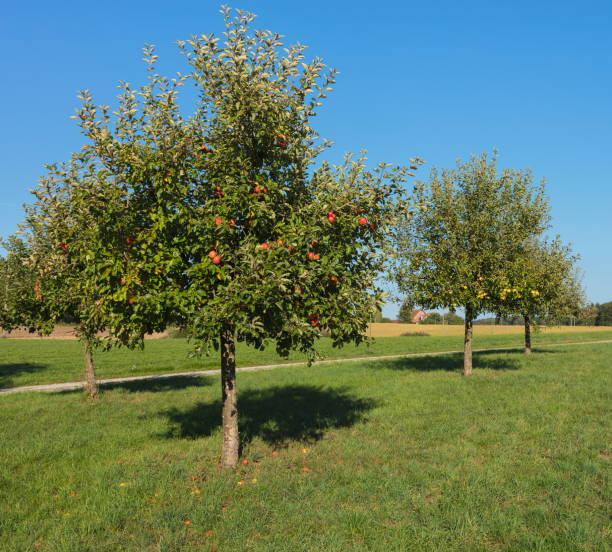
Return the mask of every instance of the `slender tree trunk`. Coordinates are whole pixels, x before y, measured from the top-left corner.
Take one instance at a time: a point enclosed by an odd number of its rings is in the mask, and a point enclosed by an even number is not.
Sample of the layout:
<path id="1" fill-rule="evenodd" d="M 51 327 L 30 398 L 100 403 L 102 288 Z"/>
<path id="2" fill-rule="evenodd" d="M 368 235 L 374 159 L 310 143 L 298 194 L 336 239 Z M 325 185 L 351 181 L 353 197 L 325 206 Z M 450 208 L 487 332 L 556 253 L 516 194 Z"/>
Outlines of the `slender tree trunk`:
<path id="1" fill-rule="evenodd" d="M 91 347 L 88 341 L 85 339 L 83 346 L 84 361 L 85 365 L 86 385 L 86 389 L 87 393 L 90 398 L 97 398 L 98 394 L 98 385 L 95 378 L 95 368 L 93 362 L 91 351 Z"/>
<path id="2" fill-rule="evenodd" d="M 465 308 L 465 323 L 464 346 L 464 375 L 470 375 L 472 372 L 472 352 L 473 314 L 473 308 L 471 304 L 467 304 Z"/>
<path id="3" fill-rule="evenodd" d="M 235 356 L 234 329 L 227 327 L 222 330 L 220 338 L 221 352 L 222 407 L 222 440 L 221 463 L 222 468 L 234 468 L 238 462 L 239 447 L 238 412 L 235 367 Z"/>
<path id="4" fill-rule="evenodd" d="M 525 338 L 525 354 L 531 354 L 531 334 L 530 319 L 528 315 L 524 315 Z"/>

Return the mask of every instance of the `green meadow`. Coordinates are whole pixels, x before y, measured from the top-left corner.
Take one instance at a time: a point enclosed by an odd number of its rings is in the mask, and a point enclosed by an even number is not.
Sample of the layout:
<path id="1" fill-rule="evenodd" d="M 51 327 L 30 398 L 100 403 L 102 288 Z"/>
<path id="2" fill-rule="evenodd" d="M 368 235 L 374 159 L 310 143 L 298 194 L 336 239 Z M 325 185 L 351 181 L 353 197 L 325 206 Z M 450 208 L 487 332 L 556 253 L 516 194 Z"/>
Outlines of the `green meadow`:
<path id="1" fill-rule="evenodd" d="M 10 339 L 0 340 L 0 388 L 63 382 L 80 381 L 84 379 L 84 369 L 81 346 L 76 340 L 35 339 Z M 147 340 L 143 350 L 114 349 L 93 354 L 98 379 L 214 369 L 220 368 L 219 355 L 213 350 L 209 356 L 194 357 L 192 345 L 185 339 L 174 339 L 165 338 Z M 379 337 L 369 344 L 347 345 L 341 348 L 333 348 L 330 339 L 322 338 L 316 346 L 323 359 L 366 357 L 444 351 L 463 350 L 463 335 L 427 335 L 426 326 L 408 335 L 397 337 Z M 277 363 L 306 361 L 306 355 L 293 352 L 287 359 L 279 357 L 272 346 L 260 351 L 239 343 L 236 349 L 237 366 L 250 366 Z M 561 328 L 558 332 L 534 333 L 533 340 L 534 346 L 552 344 L 592 341 L 612 340 L 612 330 L 595 332 L 588 331 L 567 333 Z M 508 334 L 496 335 L 475 335 L 474 348 L 491 348 L 520 347 L 524 344 L 522 334 Z"/>
<path id="2" fill-rule="evenodd" d="M 609 550 L 612 545 L 610 517 L 612 458 L 612 343 L 546 346 L 536 338 L 535 353 L 528 357 L 517 350 L 474 354 L 474 375 L 463 378 L 460 354 L 287 367 L 238 374 L 242 457 L 247 462 L 234 471 L 220 471 L 217 464 L 221 441 L 219 377 L 173 378 L 102 386 L 98 401 L 88 401 L 81 390 L 52 393 L 22 393 L 0 396 L 0 541 L 5 551 L 332 551 L 525 550 L 558 551 Z M 80 378 L 80 358 L 76 342 L 7 341 L 0 343 L 3 386 Z M 100 377 L 216 367 L 214 360 L 180 360 L 189 350 L 184 341 L 167 339 L 148 343 L 144 353 L 111 352 L 97 357 Z M 344 354 L 372 355 L 460 348 L 457 341 L 417 336 L 377 341 L 370 349 L 344 349 Z M 476 343 L 480 347 L 520 346 L 520 336 L 494 336 Z M 274 361 L 275 355 L 241 350 L 238 358 L 244 365 Z"/>

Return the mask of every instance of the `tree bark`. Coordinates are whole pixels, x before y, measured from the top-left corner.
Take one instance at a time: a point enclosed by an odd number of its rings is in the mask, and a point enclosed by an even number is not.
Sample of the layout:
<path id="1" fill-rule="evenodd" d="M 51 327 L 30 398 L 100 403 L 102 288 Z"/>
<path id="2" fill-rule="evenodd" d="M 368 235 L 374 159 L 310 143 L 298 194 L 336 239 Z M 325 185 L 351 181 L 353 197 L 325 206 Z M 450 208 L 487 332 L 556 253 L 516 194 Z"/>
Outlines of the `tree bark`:
<path id="1" fill-rule="evenodd" d="M 466 376 L 472 374 L 472 346 L 473 320 L 473 308 L 471 304 L 467 304 L 465 308 L 465 322 L 464 345 L 464 370 L 463 374 Z"/>
<path id="2" fill-rule="evenodd" d="M 525 354 L 531 354 L 531 336 L 530 319 L 528 315 L 524 315 L 525 338 Z"/>
<path id="3" fill-rule="evenodd" d="M 221 468 L 233 468 L 238 464 L 239 447 L 238 412 L 235 367 L 235 353 L 234 332 L 233 328 L 227 327 L 221 331 L 220 341 L 221 351 L 222 409 L 222 435 Z"/>
<path id="4" fill-rule="evenodd" d="M 90 345 L 88 341 L 84 341 L 83 347 L 84 361 L 85 365 L 86 385 L 86 390 L 89 397 L 93 399 L 97 398 L 98 394 L 98 385 L 95 378 L 95 368 L 93 362 Z"/>

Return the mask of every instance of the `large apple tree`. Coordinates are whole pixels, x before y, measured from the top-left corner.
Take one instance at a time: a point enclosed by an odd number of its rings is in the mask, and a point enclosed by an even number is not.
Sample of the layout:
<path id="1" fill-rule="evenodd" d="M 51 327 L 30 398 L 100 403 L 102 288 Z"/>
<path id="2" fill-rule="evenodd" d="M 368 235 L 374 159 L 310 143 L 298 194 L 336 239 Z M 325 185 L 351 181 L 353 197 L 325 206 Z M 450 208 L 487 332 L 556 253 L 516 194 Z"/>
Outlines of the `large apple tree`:
<path id="1" fill-rule="evenodd" d="M 72 180 L 70 200 L 81 206 L 93 202 L 99 207 L 90 211 L 81 258 L 89 261 L 81 268 L 109 331 L 109 341 L 130 346 L 140 345 L 146 333 L 175 323 L 185 328 L 198 353 L 214 347 L 221 350 L 222 418 L 222 467 L 236 466 L 239 448 L 235 358 L 236 339 L 261 348 L 272 343 L 281 355 L 297 349 L 312 354 L 324 328 L 336 345 L 363 341 L 367 324 L 382 296 L 375 283 L 386 261 L 382 240 L 405 198 L 403 183 L 420 161 L 411 159 L 411 168 L 381 164 L 369 169 L 364 156 L 347 156 L 338 166 L 324 162 L 315 167 L 315 160 L 328 144 L 320 139 L 310 123 L 334 81 L 336 72 L 326 69 L 320 58 L 306 64 L 303 45 L 290 46 L 283 52 L 279 34 L 251 29 L 253 15 L 223 7 L 226 30 L 223 41 L 212 35 L 201 35 L 179 44 L 191 69 L 171 80 L 156 74 L 153 48 L 144 48 L 150 79 L 138 90 L 123 82 L 117 109 L 95 105 L 88 90 L 82 93 L 83 104 L 76 116 L 87 141 L 79 156 L 79 163 L 96 168 L 94 178 Z M 179 89 L 188 84 L 200 95 L 191 115 L 184 118 L 178 104 Z"/>
<path id="2" fill-rule="evenodd" d="M 499 301 L 500 291 L 507 284 L 509 264 L 517 258 L 517 252 L 526 241 L 540 234 L 548 223 L 547 199 L 544 193 L 544 183 L 535 186 L 530 171 L 514 170 L 497 171 L 497 155 L 481 154 L 464 163 L 458 160 L 455 170 L 432 171 L 429 180 L 415 187 L 414 204 L 418 207 L 411 218 L 399 219 L 394 229 L 395 262 L 391 274 L 401 292 L 407 294 L 410 302 L 426 309 L 463 307 L 465 311 L 464 375 L 472 374 L 472 335 L 473 321 L 481 311 L 495 312 Z"/>

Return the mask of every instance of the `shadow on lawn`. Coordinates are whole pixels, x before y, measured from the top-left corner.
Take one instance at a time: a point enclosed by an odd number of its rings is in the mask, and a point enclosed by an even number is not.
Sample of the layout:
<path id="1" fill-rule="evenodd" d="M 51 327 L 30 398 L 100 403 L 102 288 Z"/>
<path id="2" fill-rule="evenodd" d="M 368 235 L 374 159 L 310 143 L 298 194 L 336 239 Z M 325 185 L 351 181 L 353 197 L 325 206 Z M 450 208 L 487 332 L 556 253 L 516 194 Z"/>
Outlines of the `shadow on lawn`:
<path id="1" fill-rule="evenodd" d="M 184 376 L 178 375 L 154 379 L 146 379 L 126 382 L 106 383 L 99 381 L 101 391 L 110 391 L 118 389 L 122 389 L 131 392 L 161 392 L 186 389 L 193 387 L 202 387 L 212 385 L 216 378 L 208 376 Z"/>
<path id="2" fill-rule="evenodd" d="M 289 441 L 311 441 L 321 439 L 325 431 L 332 428 L 348 427 L 365 419 L 363 415 L 377 404 L 374 400 L 354 397 L 343 388 L 333 389 L 316 386 L 291 385 L 287 386 L 245 391 L 239 394 L 239 421 L 241 445 L 249 442 L 257 436 L 269 444 L 281 445 Z M 164 437 L 173 438 L 194 438 L 211 435 L 221 424 L 221 401 L 211 403 L 200 403 L 186 410 L 175 408 L 161 413 L 169 418 L 172 428 Z"/>
<path id="3" fill-rule="evenodd" d="M 450 354 L 448 355 L 433 355 L 429 356 L 400 358 L 379 361 L 371 365 L 372 368 L 380 368 L 396 370 L 410 370 L 419 372 L 438 371 L 463 371 L 463 354 Z M 514 350 L 503 350 L 473 353 L 473 369 L 506 370 L 519 370 L 521 362 L 519 355 L 526 357 L 522 351 Z"/>
<path id="4" fill-rule="evenodd" d="M 0 364 L 0 388 L 7 388 L 13 386 L 13 377 L 26 373 L 32 373 L 50 368 L 48 366 L 43 364 L 23 363 L 12 363 L 10 364 Z"/>

